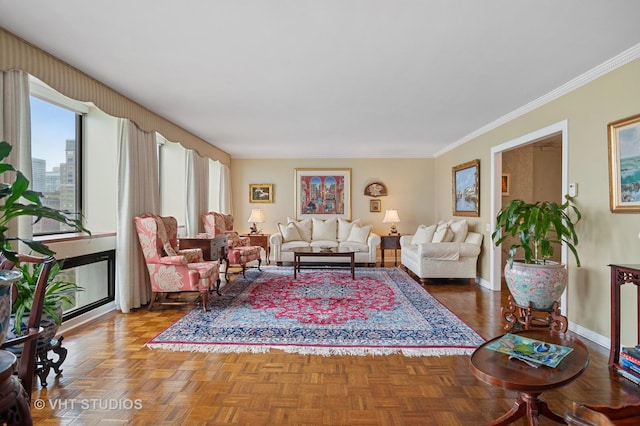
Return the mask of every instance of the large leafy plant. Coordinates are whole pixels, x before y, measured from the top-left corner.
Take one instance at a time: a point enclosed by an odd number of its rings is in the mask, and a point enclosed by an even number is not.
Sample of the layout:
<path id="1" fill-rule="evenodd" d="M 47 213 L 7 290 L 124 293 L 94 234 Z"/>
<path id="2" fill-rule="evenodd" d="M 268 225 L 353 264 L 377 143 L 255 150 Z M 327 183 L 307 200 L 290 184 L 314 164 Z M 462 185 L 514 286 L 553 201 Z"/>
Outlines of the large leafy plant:
<path id="1" fill-rule="evenodd" d="M 531 203 L 518 199 L 513 200 L 499 212 L 496 218 L 496 228 L 491 237 L 497 247 L 510 237 L 515 237 L 518 242 L 511 245 L 509 249 L 509 265 L 512 266 L 517 249 L 521 248 L 524 252 L 524 263 L 531 264 L 545 264 L 553 255 L 555 246 L 564 243 L 573 254 L 578 266 L 580 266 L 579 256 L 575 247 L 578 243 L 578 237 L 574 226 L 582 217 L 581 213 L 577 207 L 572 204 L 570 196 L 565 196 L 566 202 L 562 204 L 550 201 L 542 201 Z"/>
<path id="2" fill-rule="evenodd" d="M 13 263 L 17 263 L 17 253 L 12 246 L 12 242 L 21 241 L 35 252 L 45 255 L 51 255 L 55 254 L 47 245 L 34 240 L 8 236 L 9 225 L 12 220 L 20 216 L 33 216 L 35 224 L 44 218 L 48 218 L 65 224 L 76 230 L 91 234 L 83 225 L 79 214 L 73 212 L 51 208 L 43 205 L 41 199 L 43 194 L 29 189 L 29 180 L 19 171 L 15 169 L 12 165 L 5 162 L 13 147 L 7 142 L 3 140 L 0 144 L 0 175 L 12 172 L 16 175 L 12 183 L 0 183 L 0 253 L 7 259 Z"/>
<path id="3" fill-rule="evenodd" d="M 57 278 L 63 266 L 63 262 L 61 261 L 54 264 L 50 271 L 44 298 L 43 313 L 49 315 L 59 326 L 63 320 L 57 313 L 59 306 L 68 305 L 73 305 L 75 297 L 75 293 L 79 291 L 84 291 L 84 288 L 78 286 L 72 282 Z M 42 264 L 37 264 L 33 265 L 25 263 L 21 265 L 22 279 L 15 283 L 17 291 L 17 297 L 12 306 L 12 312 L 15 316 L 14 329 L 16 335 L 20 335 L 22 331 L 21 327 L 23 316 L 30 311 L 33 301 L 36 287 Z"/>

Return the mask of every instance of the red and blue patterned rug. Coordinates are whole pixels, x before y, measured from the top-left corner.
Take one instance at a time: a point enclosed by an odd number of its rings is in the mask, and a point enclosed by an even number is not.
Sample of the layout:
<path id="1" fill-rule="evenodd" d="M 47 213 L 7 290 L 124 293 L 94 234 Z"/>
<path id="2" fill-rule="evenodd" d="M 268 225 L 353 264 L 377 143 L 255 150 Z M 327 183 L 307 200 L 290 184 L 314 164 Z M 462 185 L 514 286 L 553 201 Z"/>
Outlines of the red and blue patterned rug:
<path id="1" fill-rule="evenodd" d="M 350 271 L 338 269 L 303 270 L 294 281 L 291 267 L 265 267 L 263 273 L 253 268 L 246 271 L 247 278 L 238 277 L 231 284 L 223 286 L 221 298 L 214 295 L 210 299 L 208 312 L 197 307 L 147 343 L 147 347 L 181 351 L 222 352 L 267 352 L 272 348 L 295 353 L 329 355 L 380 355 L 401 353 L 407 356 L 460 355 L 471 353 L 484 339 L 428 293 L 405 272 L 398 268 L 357 268 L 355 281 L 351 279 Z"/>

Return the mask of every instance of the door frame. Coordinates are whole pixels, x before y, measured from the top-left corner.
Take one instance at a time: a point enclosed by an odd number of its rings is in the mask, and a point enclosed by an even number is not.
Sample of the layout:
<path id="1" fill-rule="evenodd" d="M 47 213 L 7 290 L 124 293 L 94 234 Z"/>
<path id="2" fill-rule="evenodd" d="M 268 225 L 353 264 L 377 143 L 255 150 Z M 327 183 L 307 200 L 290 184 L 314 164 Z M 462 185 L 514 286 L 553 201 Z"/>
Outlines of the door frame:
<path id="1" fill-rule="evenodd" d="M 498 145 L 491 148 L 491 187 L 490 226 L 490 236 L 495 230 L 495 217 L 502 207 L 501 183 L 502 167 L 502 153 L 520 147 L 536 142 L 554 135 L 560 134 L 562 147 L 562 200 L 568 192 L 568 120 L 561 121 Z M 490 290 L 500 291 L 501 287 L 502 270 L 503 264 L 500 248 L 495 246 L 490 239 Z M 561 248 L 561 262 L 567 264 L 568 249 L 564 243 Z M 567 305 L 566 290 L 561 297 L 561 311 L 566 314 Z"/>

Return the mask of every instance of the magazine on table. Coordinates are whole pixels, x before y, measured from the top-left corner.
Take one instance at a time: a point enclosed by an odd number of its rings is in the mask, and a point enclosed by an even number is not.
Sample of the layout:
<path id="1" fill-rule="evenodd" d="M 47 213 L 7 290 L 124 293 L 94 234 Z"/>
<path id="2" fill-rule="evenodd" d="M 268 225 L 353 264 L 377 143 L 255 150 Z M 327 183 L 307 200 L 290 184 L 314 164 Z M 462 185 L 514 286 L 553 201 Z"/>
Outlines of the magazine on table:
<path id="1" fill-rule="evenodd" d="M 554 368 L 574 349 L 571 348 L 546 342 L 529 338 L 515 334 L 508 333 L 486 346 L 487 348 L 510 356 L 521 360 L 528 363 L 532 363 L 534 367 L 542 365 Z"/>

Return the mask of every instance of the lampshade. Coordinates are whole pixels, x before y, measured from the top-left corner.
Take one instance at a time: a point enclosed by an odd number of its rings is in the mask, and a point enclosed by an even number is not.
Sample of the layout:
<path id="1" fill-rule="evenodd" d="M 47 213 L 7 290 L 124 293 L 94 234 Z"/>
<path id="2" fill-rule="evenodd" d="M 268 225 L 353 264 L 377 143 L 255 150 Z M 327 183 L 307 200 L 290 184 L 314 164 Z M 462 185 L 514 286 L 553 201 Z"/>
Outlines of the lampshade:
<path id="1" fill-rule="evenodd" d="M 399 223 L 400 219 L 397 210 L 393 209 L 389 210 L 386 210 L 385 215 L 383 219 L 383 223 Z"/>
<path id="2" fill-rule="evenodd" d="M 250 217 L 249 216 L 248 222 L 253 223 L 264 223 L 265 221 L 265 217 L 263 209 L 252 209 Z"/>

